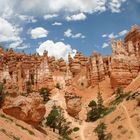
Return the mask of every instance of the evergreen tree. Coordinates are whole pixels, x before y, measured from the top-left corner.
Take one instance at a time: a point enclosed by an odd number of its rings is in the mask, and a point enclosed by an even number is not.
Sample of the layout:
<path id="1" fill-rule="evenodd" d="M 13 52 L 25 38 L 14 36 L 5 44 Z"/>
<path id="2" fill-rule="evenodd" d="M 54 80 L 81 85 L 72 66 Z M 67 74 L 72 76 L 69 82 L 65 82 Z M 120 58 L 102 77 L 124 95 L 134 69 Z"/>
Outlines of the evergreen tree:
<path id="1" fill-rule="evenodd" d="M 95 133 L 97 133 L 98 139 L 99 140 L 111 140 L 112 138 L 112 137 L 111 133 L 107 133 L 107 135 L 105 131 L 106 131 L 106 125 L 104 123 L 100 122 L 100 123 L 94 130 Z"/>
<path id="2" fill-rule="evenodd" d="M 54 133 L 56 129 L 57 129 L 60 135 L 65 138 L 69 138 L 69 137 L 68 135 L 72 133 L 72 129 L 70 129 L 70 122 L 67 122 L 65 118 L 64 119 L 63 109 L 61 107 L 57 107 L 54 105 L 51 111 L 46 119 L 46 121 L 45 125 L 50 127 L 53 128 Z"/>
<path id="3" fill-rule="evenodd" d="M 103 104 L 103 100 L 102 95 L 100 92 L 98 92 L 97 97 L 97 103 L 98 109 L 103 109 L 104 108 Z"/>
<path id="4" fill-rule="evenodd" d="M 93 111 L 97 106 L 97 103 L 93 100 L 91 101 L 90 102 L 88 106 L 92 108 Z"/>

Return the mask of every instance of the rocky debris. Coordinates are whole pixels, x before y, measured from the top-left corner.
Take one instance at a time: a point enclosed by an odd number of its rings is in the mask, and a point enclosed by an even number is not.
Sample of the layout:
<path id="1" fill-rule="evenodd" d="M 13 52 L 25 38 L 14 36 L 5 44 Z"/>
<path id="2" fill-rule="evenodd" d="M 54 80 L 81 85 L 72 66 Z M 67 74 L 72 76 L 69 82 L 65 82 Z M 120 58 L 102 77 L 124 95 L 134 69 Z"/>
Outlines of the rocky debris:
<path id="1" fill-rule="evenodd" d="M 43 100 L 39 94 L 37 93 L 33 93 L 31 94 L 27 97 L 23 96 L 20 95 L 14 98 L 9 96 L 6 96 L 4 100 L 4 102 L 2 106 L 2 108 L 3 112 L 14 117 L 18 119 L 26 122 L 32 125 L 36 125 L 40 122 L 41 122 L 44 116 L 46 111 L 45 109 L 45 105 L 43 104 Z"/>
<path id="2" fill-rule="evenodd" d="M 78 118 L 78 115 L 81 110 L 81 97 L 77 96 L 76 97 L 75 90 L 75 89 L 71 87 L 70 87 L 66 90 L 65 95 L 65 97 L 67 109 L 68 114 L 71 115 L 71 116 L 76 118 L 77 116 Z"/>

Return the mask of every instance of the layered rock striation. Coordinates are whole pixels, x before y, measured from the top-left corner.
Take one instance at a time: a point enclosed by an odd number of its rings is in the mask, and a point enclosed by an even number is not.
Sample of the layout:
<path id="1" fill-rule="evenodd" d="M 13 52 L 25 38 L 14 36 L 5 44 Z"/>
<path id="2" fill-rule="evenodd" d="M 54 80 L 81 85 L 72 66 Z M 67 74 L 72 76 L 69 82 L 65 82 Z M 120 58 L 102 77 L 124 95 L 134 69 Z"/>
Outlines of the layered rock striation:
<path id="1" fill-rule="evenodd" d="M 3 112 L 4 112 L 9 115 L 13 116 L 18 119 L 22 120 L 32 125 L 36 125 L 35 126 L 39 124 L 42 120 L 44 116 L 46 111 L 45 106 L 43 103 L 43 99 L 41 97 L 38 93 L 33 93 L 31 94 L 27 97 L 19 95 L 20 96 L 14 97 L 6 96 L 5 100 L 4 98 L 4 104 L 3 102 L 2 108 Z"/>
<path id="2" fill-rule="evenodd" d="M 47 51 L 44 52 L 43 56 L 39 56 L 38 54 L 28 55 L 21 53 L 17 53 L 10 49 L 8 51 L 4 51 L 1 47 L 0 50 L 0 82 L 12 84 L 17 85 L 18 89 L 18 92 L 25 92 L 27 89 L 27 83 L 30 84 L 33 90 L 36 91 L 43 87 L 45 87 L 51 90 L 55 87 L 55 82 L 56 76 L 54 75 L 61 73 L 61 77 L 63 74 L 64 80 L 63 85 L 73 84 L 81 85 L 81 88 L 85 84 L 84 88 L 89 87 L 95 87 L 99 82 L 103 81 L 106 77 L 110 77 L 110 81 L 113 89 L 119 86 L 125 87 L 137 76 L 140 70 L 140 31 L 137 25 L 134 25 L 124 38 L 124 41 L 116 40 L 112 40 L 111 45 L 112 43 L 112 54 L 109 56 L 103 56 L 97 53 L 98 52 L 93 52 L 89 58 L 85 57 L 82 53 L 77 52 L 73 58 L 69 53 L 68 58 L 69 62 L 65 62 L 63 58 L 56 60 L 55 57 L 49 57 Z"/>

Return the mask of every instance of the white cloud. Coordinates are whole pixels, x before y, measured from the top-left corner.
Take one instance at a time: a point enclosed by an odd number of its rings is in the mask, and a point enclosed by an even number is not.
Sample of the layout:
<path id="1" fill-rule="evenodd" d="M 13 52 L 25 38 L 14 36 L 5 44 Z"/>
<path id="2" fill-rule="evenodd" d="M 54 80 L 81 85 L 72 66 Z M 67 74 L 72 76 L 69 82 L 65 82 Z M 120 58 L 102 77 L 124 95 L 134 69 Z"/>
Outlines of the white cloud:
<path id="1" fill-rule="evenodd" d="M 28 23 L 33 23 L 37 22 L 37 18 L 36 20 L 35 17 L 26 15 L 18 15 L 17 13 L 17 16 L 20 20 L 25 21 Z"/>
<path id="2" fill-rule="evenodd" d="M 120 37 L 121 36 L 124 36 L 128 31 L 129 30 L 124 30 L 118 33 Z"/>
<path id="3" fill-rule="evenodd" d="M 3 12 L 2 13 L 0 12 L 2 18 L 7 19 L 11 18 L 13 14 L 13 9 L 9 7 L 8 5 L 4 7 L 3 7 Z M 1 1 L 0 2 L 1 3 Z M 0 5 L 1 5 L 1 4 Z M 1 7 L 1 6 L 0 6 Z"/>
<path id="4" fill-rule="evenodd" d="M 121 7 L 123 3 L 127 1 L 128 0 L 110 0 L 109 5 L 110 10 L 111 8 L 112 13 L 117 13 L 121 12 Z"/>
<path id="5" fill-rule="evenodd" d="M 44 15 L 44 19 L 46 20 L 58 17 L 58 15 L 56 14 L 46 14 L 48 15 Z"/>
<path id="6" fill-rule="evenodd" d="M 49 14 L 63 13 L 74 13 L 72 14 L 79 13 L 88 13 L 103 12 L 109 9 L 113 12 L 120 12 L 121 10 L 122 4 L 128 0 L 85 0 L 54 0 L 31 0 L 0 0 L 0 14 L 1 16 L 4 12 L 5 14 L 3 15 L 9 15 L 9 13 L 12 13 L 13 15 L 18 14 L 30 15 L 34 15 L 38 16 L 39 15 L 41 16 L 45 14 Z"/>
<path id="7" fill-rule="evenodd" d="M 18 36 L 19 32 L 18 28 L 15 26 L 14 26 L 6 20 L 0 17 L 0 42 L 15 41 L 20 40 L 20 37 Z"/>
<path id="8" fill-rule="evenodd" d="M 16 48 L 22 44 L 23 42 L 23 40 L 18 40 L 18 41 L 10 43 L 9 46 L 9 48 Z"/>
<path id="9" fill-rule="evenodd" d="M 41 55 L 43 54 L 44 50 L 48 51 L 48 55 L 51 56 L 53 56 L 57 59 L 61 58 L 61 57 L 67 61 L 68 59 L 68 53 L 71 53 L 72 56 L 75 56 L 76 50 L 71 48 L 72 47 L 68 44 L 64 44 L 63 42 L 53 42 L 52 40 L 48 40 L 44 42 L 41 44 L 40 44 L 39 48 L 36 49 L 37 52 Z"/>
<path id="10" fill-rule="evenodd" d="M 109 44 L 107 43 L 103 43 L 102 48 L 105 48 L 109 46 Z"/>
<path id="11" fill-rule="evenodd" d="M 113 34 L 115 33 L 112 33 L 107 36 L 111 39 L 119 37 L 120 36 Z"/>
<path id="12" fill-rule="evenodd" d="M 19 27 L 18 27 L 15 25 L 13 25 L 6 20 L 0 17 L 0 42 L 4 42 L 8 43 L 10 48 L 15 48 L 20 45 L 23 41 L 20 36 L 19 34 L 23 29 Z"/>
<path id="13" fill-rule="evenodd" d="M 41 27 L 36 27 L 38 28 L 31 29 L 30 33 L 33 40 L 34 39 L 47 37 L 48 33 L 49 32 L 45 29 Z"/>
<path id="14" fill-rule="evenodd" d="M 113 33 L 113 32 L 109 34 L 103 34 L 102 37 L 105 38 L 113 39 L 121 37 L 125 35 L 128 31 L 126 30 L 124 30 L 116 34 Z"/>
<path id="15" fill-rule="evenodd" d="M 64 33 L 64 36 L 67 37 L 71 37 L 72 35 L 72 30 L 71 29 L 67 29 Z"/>
<path id="16" fill-rule="evenodd" d="M 60 22 L 55 22 L 51 25 L 56 26 L 61 26 L 63 24 Z"/>
<path id="17" fill-rule="evenodd" d="M 54 0 L 56 1 L 48 0 L 36 0 L 33 2 L 28 0 L 24 0 L 22 1 L 18 1 L 16 5 L 15 6 L 18 4 L 20 11 L 24 11 L 29 12 L 40 14 L 52 13 L 65 12 L 73 13 L 76 12 L 81 12 L 90 13 L 97 12 L 101 12 L 106 10 L 106 0 L 85 0 L 87 1 L 79 0 Z"/>
<path id="18" fill-rule="evenodd" d="M 25 44 L 23 43 L 22 45 L 16 48 L 16 49 L 23 50 L 31 47 L 30 46 L 30 45 Z"/>
<path id="19" fill-rule="evenodd" d="M 103 34 L 102 36 L 103 38 L 107 37 L 107 34 Z"/>
<path id="20" fill-rule="evenodd" d="M 76 21 L 85 20 L 87 18 L 85 14 L 84 13 L 80 13 L 75 15 L 69 16 L 67 16 L 66 19 L 68 21 Z"/>
<path id="21" fill-rule="evenodd" d="M 67 29 L 64 33 L 64 36 L 70 38 L 68 37 L 72 38 L 76 38 L 74 39 L 79 38 L 85 38 L 84 34 L 83 36 L 82 33 L 75 33 L 77 34 L 72 33 L 72 30 L 71 29 Z"/>

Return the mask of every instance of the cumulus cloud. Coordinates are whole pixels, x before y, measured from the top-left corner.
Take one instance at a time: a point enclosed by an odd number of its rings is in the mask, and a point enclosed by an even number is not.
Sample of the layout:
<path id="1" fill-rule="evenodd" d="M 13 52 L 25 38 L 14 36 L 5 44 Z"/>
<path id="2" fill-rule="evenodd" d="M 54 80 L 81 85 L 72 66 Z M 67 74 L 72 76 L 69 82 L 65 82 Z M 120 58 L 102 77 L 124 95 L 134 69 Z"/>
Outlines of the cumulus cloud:
<path id="1" fill-rule="evenodd" d="M 60 22 L 55 22 L 51 24 L 54 26 L 61 26 L 63 24 Z"/>
<path id="2" fill-rule="evenodd" d="M 109 9 L 114 13 L 114 12 L 118 12 L 117 13 L 121 11 L 121 7 L 123 3 L 127 1 L 128 0 L 85 0 L 87 1 L 81 0 L 54 0 L 56 1 L 50 0 L 33 0 L 35 1 L 29 0 L 0 0 L 0 14 L 2 13 L 6 13 L 23 14 L 23 13 L 26 15 L 41 15 L 41 16 L 45 14 L 55 14 L 60 12 L 73 13 L 88 13 L 103 12 Z M 7 10 L 2 10 L 5 9 Z"/>
<path id="3" fill-rule="evenodd" d="M 76 51 L 77 50 L 73 49 L 72 48 L 69 44 L 65 44 L 62 42 L 53 42 L 52 40 L 48 40 L 46 41 L 41 44 L 40 44 L 39 48 L 36 49 L 37 52 L 41 55 L 43 55 L 44 50 L 48 51 L 48 55 L 51 56 L 53 56 L 57 59 L 61 58 L 61 57 L 65 60 L 67 61 L 68 59 L 68 53 L 69 53 L 73 56 L 75 56 Z"/>
<path id="4" fill-rule="evenodd" d="M 72 30 L 71 29 L 67 29 L 64 33 L 64 36 L 67 37 L 71 37 L 72 35 Z"/>
<path id="5" fill-rule="evenodd" d="M 31 38 L 34 39 L 47 37 L 48 33 L 49 32 L 45 29 L 41 27 L 36 27 L 38 28 L 31 29 L 30 34 L 31 34 Z"/>
<path id="6" fill-rule="evenodd" d="M 58 15 L 56 14 L 46 14 L 48 15 L 44 15 L 44 19 L 46 20 L 58 17 Z"/>
<path id="7" fill-rule="evenodd" d="M 78 13 L 80 14 L 70 15 L 72 16 L 67 16 L 66 19 L 68 21 L 76 21 L 85 20 L 87 18 L 85 14 L 83 13 Z"/>
<path id="8" fill-rule="evenodd" d="M 22 30 L 22 28 L 20 28 L 15 25 L 13 25 L 5 19 L 0 17 L 0 42 L 6 42 L 10 44 L 9 47 L 14 48 L 15 48 L 20 45 L 23 41 L 20 37 L 19 34 Z"/>
<path id="9" fill-rule="evenodd" d="M 14 26 L 6 20 L 0 17 L 0 42 L 12 41 L 16 41 L 19 40 L 18 31 L 19 30 L 15 27 L 17 26 Z"/>
<path id="10" fill-rule="evenodd" d="M 121 9 L 120 9 L 123 3 L 127 1 L 128 0 L 110 0 L 109 5 L 110 10 L 111 8 L 112 13 L 117 13 L 121 12 Z"/>
<path id="11" fill-rule="evenodd" d="M 67 29 L 64 33 L 64 36 L 70 38 L 76 38 L 74 39 L 79 38 L 85 38 L 84 34 L 83 36 L 82 33 L 75 33 L 77 34 L 72 33 L 72 30 L 71 29 Z"/>
<path id="12" fill-rule="evenodd" d="M 127 1 L 128 0 L 112 0 L 110 3 L 110 7 L 112 11 L 112 13 L 117 13 L 121 12 L 121 7 L 123 3 Z"/>

